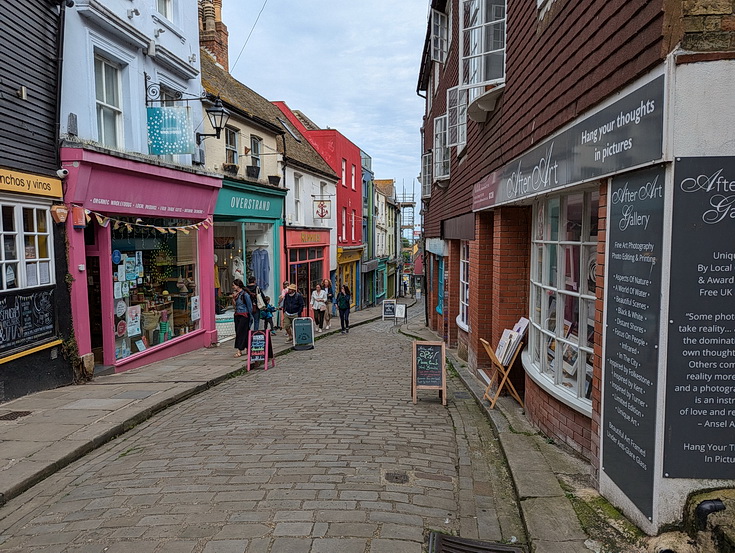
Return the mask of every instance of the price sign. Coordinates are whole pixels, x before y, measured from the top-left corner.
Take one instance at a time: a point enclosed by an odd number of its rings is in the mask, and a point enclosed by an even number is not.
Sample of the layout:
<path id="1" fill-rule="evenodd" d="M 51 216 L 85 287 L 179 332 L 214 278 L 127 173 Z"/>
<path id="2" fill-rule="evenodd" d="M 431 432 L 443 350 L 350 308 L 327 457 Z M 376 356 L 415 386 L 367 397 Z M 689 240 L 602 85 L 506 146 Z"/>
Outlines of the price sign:
<path id="1" fill-rule="evenodd" d="M 413 403 L 417 403 L 418 397 L 417 393 L 419 389 L 439 390 L 442 404 L 446 406 L 446 383 L 445 360 L 445 347 L 444 342 L 431 342 L 413 341 L 412 386 Z"/>

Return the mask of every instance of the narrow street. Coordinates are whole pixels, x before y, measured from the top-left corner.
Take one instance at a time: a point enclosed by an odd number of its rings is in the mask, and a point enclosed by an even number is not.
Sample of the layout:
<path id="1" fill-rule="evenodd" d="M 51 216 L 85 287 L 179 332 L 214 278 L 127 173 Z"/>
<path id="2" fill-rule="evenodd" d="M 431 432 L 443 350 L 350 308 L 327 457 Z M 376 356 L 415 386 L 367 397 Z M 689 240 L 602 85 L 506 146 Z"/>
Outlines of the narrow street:
<path id="1" fill-rule="evenodd" d="M 503 543 L 527 543 L 513 486 L 488 420 L 457 377 L 449 377 L 448 406 L 443 408 L 436 393 L 422 391 L 415 406 L 410 397 L 411 339 L 399 333 L 391 321 L 378 321 L 353 328 L 348 335 L 333 334 L 317 341 L 315 349 L 278 356 L 275 369 L 259 369 L 229 380 L 163 412 L 64 469 L 0 508 L 0 549 L 7 552 L 55 553 L 200 553 L 421 553 L 430 530 Z M 223 346 L 216 352 L 229 362 L 233 350 Z"/>

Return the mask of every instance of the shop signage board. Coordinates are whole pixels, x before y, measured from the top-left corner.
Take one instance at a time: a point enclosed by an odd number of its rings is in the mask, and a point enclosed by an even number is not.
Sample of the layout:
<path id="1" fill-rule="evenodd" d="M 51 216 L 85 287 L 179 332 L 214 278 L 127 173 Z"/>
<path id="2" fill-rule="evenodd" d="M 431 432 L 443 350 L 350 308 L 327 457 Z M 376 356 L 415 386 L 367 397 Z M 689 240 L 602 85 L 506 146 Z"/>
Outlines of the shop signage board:
<path id="1" fill-rule="evenodd" d="M 664 77 L 663 74 L 557 135 L 543 142 L 532 150 L 480 180 L 473 188 L 473 212 L 543 193 L 572 184 L 582 182 L 662 159 L 663 152 Z"/>
<path id="2" fill-rule="evenodd" d="M 23 290 L 15 292 L 5 292 L 0 298 L 0 354 L 21 348 L 26 348 L 28 345 L 53 338 L 55 334 L 54 293 L 53 289 L 45 289 Z"/>
<path id="3" fill-rule="evenodd" d="M 292 322 L 292 326 L 293 346 L 294 350 L 308 350 L 314 348 L 314 323 L 312 317 L 297 317 Z"/>
<path id="4" fill-rule="evenodd" d="M 189 108 L 176 106 L 147 107 L 147 119 L 149 155 L 192 154 L 195 152 L 194 133 L 191 121 Z"/>
<path id="5" fill-rule="evenodd" d="M 407 306 L 404 304 L 396 304 L 395 309 L 395 320 L 396 324 L 399 324 L 407 322 Z"/>
<path id="6" fill-rule="evenodd" d="M 277 219 L 281 217 L 283 206 L 283 194 L 278 191 L 271 193 L 265 191 L 252 189 L 244 185 L 235 184 L 225 180 L 223 186 L 218 195 L 215 210 L 216 215 L 239 217 L 251 217 L 271 219 Z"/>
<path id="7" fill-rule="evenodd" d="M 382 320 L 391 319 L 395 318 L 396 314 L 396 300 L 383 300 L 382 305 Z"/>
<path id="8" fill-rule="evenodd" d="M 608 277 L 605 351 L 604 355 L 603 448 L 602 469 L 629 498 L 647 518 L 652 518 L 653 502 L 655 435 L 656 422 L 661 290 L 665 168 L 655 167 L 614 178 L 608 196 L 610 205 L 607 262 Z"/>
<path id="9" fill-rule="evenodd" d="M 445 359 L 445 346 L 443 342 L 413 341 L 412 375 L 412 395 L 414 405 L 418 400 L 418 390 L 438 390 L 442 404 L 446 406 L 446 382 Z"/>
<path id="10" fill-rule="evenodd" d="M 46 177 L 20 172 L 13 170 L 0 168 L 0 191 L 12 192 L 45 196 L 57 198 L 63 197 L 63 192 L 62 183 L 60 179 Z"/>
<path id="11" fill-rule="evenodd" d="M 668 337 L 664 443 L 664 477 L 675 478 L 732 479 L 735 472 L 735 288 L 735 249 L 732 244 L 735 233 L 735 157 L 713 157 L 709 158 L 680 158 L 675 161 L 669 303 L 669 333 Z"/>
<path id="12" fill-rule="evenodd" d="M 274 367 L 275 363 L 273 358 L 272 345 L 270 341 L 270 335 L 269 331 L 254 331 L 250 330 L 248 334 L 248 356 L 247 371 L 250 371 L 252 363 L 263 362 L 267 371 L 269 359 Z"/>

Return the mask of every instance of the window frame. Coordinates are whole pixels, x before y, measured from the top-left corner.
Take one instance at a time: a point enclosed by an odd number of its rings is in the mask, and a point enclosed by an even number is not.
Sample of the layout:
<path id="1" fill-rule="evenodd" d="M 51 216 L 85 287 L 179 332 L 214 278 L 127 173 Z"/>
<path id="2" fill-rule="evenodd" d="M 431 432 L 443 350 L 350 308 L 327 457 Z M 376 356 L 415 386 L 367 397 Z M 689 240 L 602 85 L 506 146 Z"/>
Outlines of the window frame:
<path id="1" fill-rule="evenodd" d="M 224 130 L 225 132 L 224 142 L 225 150 L 225 163 L 237 165 L 239 164 L 239 129 L 227 125 Z M 234 138 L 234 143 L 230 141 L 230 138 Z"/>
<path id="2" fill-rule="evenodd" d="M 450 154 L 449 147 L 447 143 L 447 114 L 434 118 L 434 138 L 433 159 L 433 173 L 435 181 L 446 179 L 450 177 Z"/>
<path id="3" fill-rule="evenodd" d="M 352 190 L 356 190 L 356 167 L 353 163 L 351 166 L 351 188 Z"/>
<path id="4" fill-rule="evenodd" d="M 460 243 L 459 285 L 459 292 L 458 296 L 459 300 L 459 311 L 456 320 L 458 326 L 469 333 L 469 310 L 470 276 L 470 242 L 463 239 Z"/>
<path id="5" fill-rule="evenodd" d="M 157 0 L 156 5 L 156 11 L 161 15 L 170 21 L 173 21 L 173 11 L 172 0 Z"/>
<path id="6" fill-rule="evenodd" d="M 296 173 L 294 175 L 294 186 L 293 190 L 294 196 L 294 219 L 296 223 L 301 222 L 302 218 L 302 204 L 301 200 L 303 175 Z"/>
<path id="7" fill-rule="evenodd" d="M 52 286 L 56 284 L 55 275 L 56 270 L 53 237 L 53 224 L 49 204 L 22 201 L 4 196 L 0 198 L 0 243 L 2 247 L 0 251 L 0 293 Z M 33 230 L 26 230 L 25 223 L 24 210 L 31 210 L 32 214 Z M 5 216 L 8 210 L 12 213 L 14 230 L 6 230 L 4 226 Z M 8 267 L 13 266 L 15 286 L 11 288 L 7 287 Z M 40 268 L 45 262 L 48 272 L 46 282 L 41 282 L 42 274 Z M 14 247 L 15 259 L 6 259 L 11 243 Z M 46 256 L 41 256 L 41 241 L 39 237 L 45 238 Z M 43 216 L 45 230 L 39 230 L 39 215 Z M 33 272 L 35 283 L 29 284 L 30 267 L 34 267 Z M 29 254 L 29 247 L 33 247 L 33 258 Z M 28 238 L 32 238 L 33 246 L 28 245 Z"/>
<path id="8" fill-rule="evenodd" d="M 351 241 L 354 242 L 355 240 L 355 231 L 356 215 L 356 211 L 352 208 L 351 215 Z"/>
<path id="9" fill-rule="evenodd" d="M 449 46 L 449 18 L 446 14 L 432 8 L 431 13 L 431 60 L 440 63 L 444 63 L 447 57 Z"/>
<path id="10" fill-rule="evenodd" d="M 469 102 L 482 95 L 486 91 L 485 87 L 491 85 L 497 85 L 505 82 L 507 13 L 507 2 L 503 2 L 502 9 L 502 16 L 489 21 L 485 12 L 487 5 L 485 0 L 460 0 L 460 22 L 459 77 L 461 87 L 468 90 L 468 98 Z M 487 58 L 502 52 L 502 76 L 491 78 L 484 74 L 486 70 Z M 502 25 L 502 47 L 484 50 L 484 46 L 487 42 L 487 34 L 492 27 Z M 468 10 L 472 10 L 475 15 L 468 15 Z M 468 25 L 468 20 L 473 20 L 472 24 Z"/>
<path id="11" fill-rule="evenodd" d="M 468 90 L 459 86 L 447 89 L 447 143 L 448 147 L 455 146 L 460 150 L 466 145 L 467 139 L 467 114 L 469 94 Z"/>
<path id="12" fill-rule="evenodd" d="M 99 54 L 94 54 L 94 67 L 95 113 L 97 121 L 97 140 L 100 145 L 115 149 L 119 148 L 124 144 L 123 123 L 124 112 L 123 107 L 122 66 Z M 106 112 L 113 113 L 115 143 L 111 144 L 105 141 L 106 133 L 105 118 L 100 115 Z M 108 102 L 110 93 L 107 89 L 107 70 L 114 70 L 114 85 L 116 89 L 115 94 L 119 105 Z M 102 93 L 103 99 L 99 99 L 98 81 L 101 82 L 103 88 Z M 103 71 L 101 77 L 98 79 L 98 61 Z"/>
<path id="13" fill-rule="evenodd" d="M 346 159 L 342 158 L 341 171 L 341 183 L 343 187 L 347 187 L 346 178 Z"/>
<path id="14" fill-rule="evenodd" d="M 341 237 L 343 242 L 346 242 L 346 226 L 347 212 L 347 208 L 343 206 L 342 209 L 341 233 Z"/>
<path id="15" fill-rule="evenodd" d="M 594 347 L 594 323 L 596 307 L 596 284 L 594 280 L 598 238 L 599 228 L 598 210 L 600 199 L 598 190 L 588 188 L 537 200 L 533 205 L 529 307 L 529 347 L 523 361 L 529 375 L 540 385 L 561 401 L 582 413 L 591 413 L 591 388 Z M 570 218 L 570 201 L 582 194 L 579 239 L 568 237 L 569 227 L 578 223 Z"/>
<path id="16" fill-rule="evenodd" d="M 250 150 L 251 166 L 261 168 L 261 160 L 263 140 L 259 136 L 255 135 L 250 135 Z"/>

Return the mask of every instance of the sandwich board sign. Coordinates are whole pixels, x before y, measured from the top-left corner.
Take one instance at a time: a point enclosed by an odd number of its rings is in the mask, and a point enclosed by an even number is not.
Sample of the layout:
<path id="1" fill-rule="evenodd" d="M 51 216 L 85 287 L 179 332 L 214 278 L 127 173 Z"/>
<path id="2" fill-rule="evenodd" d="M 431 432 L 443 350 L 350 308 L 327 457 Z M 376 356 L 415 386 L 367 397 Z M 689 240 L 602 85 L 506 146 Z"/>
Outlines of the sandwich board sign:
<path id="1" fill-rule="evenodd" d="M 446 382 L 445 359 L 445 342 L 413 341 L 412 388 L 413 404 L 418 402 L 418 389 L 433 390 L 438 390 L 442 404 L 446 406 Z"/>
<path id="2" fill-rule="evenodd" d="M 269 333 L 268 331 L 254 331 L 250 330 L 248 338 L 248 356 L 247 371 L 250 371 L 252 364 L 259 362 L 263 362 L 266 370 L 268 369 L 268 361 L 271 360 L 271 366 L 275 366 L 275 361 L 272 350 Z"/>
<path id="3" fill-rule="evenodd" d="M 308 350 L 314 348 L 314 330 L 313 319 L 310 317 L 297 317 L 292 322 L 292 326 L 293 346 L 294 350 Z"/>
<path id="4" fill-rule="evenodd" d="M 384 300 L 382 304 L 382 320 L 391 319 L 395 318 L 396 306 L 396 300 Z"/>
<path id="5" fill-rule="evenodd" d="M 407 321 L 407 307 L 405 304 L 397 303 L 395 307 L 395 324 L 401 324 Z"/>

